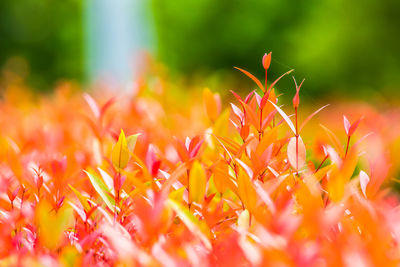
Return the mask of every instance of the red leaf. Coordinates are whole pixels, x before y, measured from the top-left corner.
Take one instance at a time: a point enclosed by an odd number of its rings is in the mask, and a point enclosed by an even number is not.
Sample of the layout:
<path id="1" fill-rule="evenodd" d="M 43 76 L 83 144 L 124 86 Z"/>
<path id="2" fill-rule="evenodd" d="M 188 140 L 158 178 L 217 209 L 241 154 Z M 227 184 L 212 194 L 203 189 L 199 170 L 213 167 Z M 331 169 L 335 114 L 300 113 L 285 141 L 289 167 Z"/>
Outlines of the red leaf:
<path id="1" fill-rule="evenodd" d="M 16 197 L 19 191 L 19 188 L 18 188 L 13 191 L 7 190 L 7 193 L 8 197 L 12 203 L 13 200 L 14 202 L 14 200 Z"/>
<path id="2" fill-rule="evenodd" d="M 240 102 L 242 99 L 237 93 L 232 90 L 229 91 L 234 95 L 236 99 Z"/>
<path id="3" fill-rule="evenodd" d="M 266 92 L 262 98 L 259 105 L 262 110 L 265 106 L 268 100 L 269 96 L 269 92 Z"/>
<path id="4" fill-rule="evenodd" d="M 189 154 L 190 158 L 194 158 L 198 153 L 204 141 L 205 140 L 199 140 L 193 148 L 192 149 L 190 145 L 190 149 Z M 191 144 L 192 146 L 192 143 Z"/>
<path id="5" fill-rule="evenodd" d="M 248 105 L 242 101 L 241 102 L 241 103 L 243 107 L 245 112 L 245 116 L 248 120 L 254 126 L 258 125 L 258 120 L 256 114 L 252 108 Z"/>
<path id="6" fill-rule="evenodd" d="M 350 137 L 352 135 L 353 135 L 356 129 L 358 128 L 359 124 L 363 118 L 361 118 L 359 119 L 351 125 L 351 126 L 348 133 Z"/>
<path id="7" fill-rule="evenodd" d="M 244 101 L 246 104 L 249 102 L 250 98 L 251 97 L 254 92 L 255 94 L 255 90 L 254 90 L 250 92 L 246 97 Z"/>
<path id="8" fill-rule="evenodd" d="M 115 103 L 116 99 L 117 98 L 113 97 L 107 101 L 101 108 L 100 113 L 101 116 L 105 115 L 104 114 L 111 105 Z"/>
<path id="9" fill-rule="evenodd" d="M 292 101 L 293 103 L 293 107 L 296 108 L 299 106 L 299 94 L 297 91 Z"/>
<path id="10" fill-rule="evenodd" d="M 299 96 L 299 92 L 302 85 L 304 81 L 304 78 L 302 81 L 299 86 L 298 86 L 296 81 L 294 77 L 293 77 L 296 87 L 296 93 L 293 99 L 293 107 L 296 108 L 299 106 L 299 101 L 300 103 Z"/>

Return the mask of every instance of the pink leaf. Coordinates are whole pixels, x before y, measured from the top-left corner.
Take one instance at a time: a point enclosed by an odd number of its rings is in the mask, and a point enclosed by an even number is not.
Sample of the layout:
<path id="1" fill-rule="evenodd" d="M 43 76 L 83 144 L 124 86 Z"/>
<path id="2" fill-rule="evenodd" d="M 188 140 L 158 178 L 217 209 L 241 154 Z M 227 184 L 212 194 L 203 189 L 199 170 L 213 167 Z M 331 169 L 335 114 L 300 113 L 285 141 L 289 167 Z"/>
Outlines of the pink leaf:
<path id="1" fill-rule="evenodd" d="M 342 162 L 342 161 L 339 155 L 336 151 L 335 149 L 334 149 L 330 146 L 329 145 L 326 149 L 327 152 L 332 162 L 338 166 L 341 166 Z"/>
<path id="2" fill-rule="evenodd" d="M 343 115 L 343 118 L 345 131 L 347 135 L 347 136 L 351 136 L 349 133 L 349 132 L 351 125 L 350 123 L 345 115 Z"/>
<path id="3" fill-rule="evenodd" d="M 370 179 L 368 175 L 368 174 L 363 171 L 360 171 L 360 176 L 359 174 L 360 180 L 360 186 L 363 193 L 365 197 L 367 197 L 366 193 L 366 189 L 368 184 L 370 180 Z"/>
<path id="4" fill-rule="evenodd" d="M 285 114 L 285 112 L 272 102 L 269 100 L 268 100 L 275 108 L 286 122 L 290 128 L 293 132 L 295 134 L 296 134 L 296 130 L 292 122 L 289 117 Z"/>
<path id="5" fill-rule="evenodd" d="M 255 91 L 255 95 L 258 106 L 261 107 L 261 103 L 262 97 L 256 92 Z"/>
<path id="6" fill-rule="evenodd" d="M 96 118 L 99 118 L 100 116 L 100 109 L 95 101 L 89 94 L 85 93 L 84 92 L 83 96 L 85 100 L 88 104 L 92 112 Z"/>
<path id="7" fill-rule="evenodd" d="M 235 115 L 237 116 L 240 121 L 244 120 L 243 119 L 244 114 L 243 113 L 237 106 L 232 103 L 231 104 L 232 110 Z"/>

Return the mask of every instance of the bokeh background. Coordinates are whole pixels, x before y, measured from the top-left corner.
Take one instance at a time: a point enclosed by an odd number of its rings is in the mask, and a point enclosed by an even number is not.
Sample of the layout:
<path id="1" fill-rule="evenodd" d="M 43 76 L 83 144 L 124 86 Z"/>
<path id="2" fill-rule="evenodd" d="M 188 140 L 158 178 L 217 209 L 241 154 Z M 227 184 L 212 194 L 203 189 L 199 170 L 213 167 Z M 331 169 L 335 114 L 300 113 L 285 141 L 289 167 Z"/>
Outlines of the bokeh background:
<path id="1" fill-rule="evenodd" d="M 265 52 L 274 51 L 271 72 L 272 78 L 294 67 L 296 79 L 306 78 L 304 96 L 311 100 L 318 97 L 341 96 L 372 100 L 377 99 L 390 100 L 400 95 L 400 0 L 366 0 L 361 2 L 354 0 L 295 1 L 283 0 L 199 0 L 195 1 L 179 0 L 65 0 L 61 1 L 47 0 L 0 0 L 0 66 L 2 70 L 1 79 L 3 83 L 15 74 L 31 87 L 39 91 L 50 91 L 60 79 L 75 80 L 81 84 L 89 84 L 103 76 L 121 83 L 129 82 L 140 69 L 139 60 L 144 51 L 148 52 L 157 60 L 163 63 L 173 77 L 202 78 L 204 85 L 224 88 L 224 81 L 235 79 L 246 80 L 231 67 L 239 66 L 261 76 L 262 72 L 260 59 Z M 282 89 L 293 87 L 291 79 L 286 79 L 279 84 Z"/>

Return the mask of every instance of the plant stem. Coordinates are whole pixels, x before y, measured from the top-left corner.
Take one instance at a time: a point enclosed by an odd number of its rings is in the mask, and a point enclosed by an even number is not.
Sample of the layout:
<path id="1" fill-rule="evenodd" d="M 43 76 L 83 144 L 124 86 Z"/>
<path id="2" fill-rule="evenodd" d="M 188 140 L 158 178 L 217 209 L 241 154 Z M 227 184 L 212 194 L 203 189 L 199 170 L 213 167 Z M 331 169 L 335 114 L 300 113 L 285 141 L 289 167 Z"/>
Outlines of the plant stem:
<path id="1" fill-rule="evenodd" d="M 327 159 L 329 156 L 330 155 L 326 155 L 318 167 L 315 171 L 314 173 L 315 173 L 321 168 L 323 164 Z"/>
<path id="2" fill-rule="evenodd" d="M 262 128 L 263 116 L 263 110 L 260 106 L 260 117 L 259 121 L 260 125 L 259 134 L 259 141 L 261 141 L 261 138 L 263 134 Z"/>
<path id="3" fill-rule="evenodd" d="M 351 136 L 348 136 L 347 141 L 346 149 L 345 154 L 345 159 L 346 157 L 348 152 L 350 141 Z"/>
<path id="4" fill-rule="evenodd" d="M 296 139 L 296 164 L 297 176 L 298 174 L 298 140 L 299 136 L 298 131 L 298 110 L 296 106 L 295 109 L 295 121 L 296 131 L 295 135 Z"/>
<path id="5" fill-rule="evenodd" d="M 190 180 L 190 171 L 188 168 L 187 173 L 187 184 L 188 200 L 188 208 L 190 212 L 191 207 L 190 194 L 190 190 L 189 186 Z"/>

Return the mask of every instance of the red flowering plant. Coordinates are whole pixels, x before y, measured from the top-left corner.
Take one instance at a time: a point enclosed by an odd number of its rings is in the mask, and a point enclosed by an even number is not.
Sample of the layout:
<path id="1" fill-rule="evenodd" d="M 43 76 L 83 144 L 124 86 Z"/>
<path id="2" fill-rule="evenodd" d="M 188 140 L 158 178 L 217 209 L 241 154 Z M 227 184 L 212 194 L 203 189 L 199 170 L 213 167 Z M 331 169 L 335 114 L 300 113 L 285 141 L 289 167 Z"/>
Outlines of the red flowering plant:
<path id="1" fill-rule="evenodd" d="M 386 153 L 386 148 L 397 143 L 397 135 L 382 132 L 357 139 L 360 122 L 369 122 L 368 117 L 351 122 L 344 115 L 344 129 L 334 125 L 334 131 L 323 125 L 317 127 L 310 121 L 325 105 L 301 119 L 300 91 L 304 83 L 296 84 L 292 113 L 279 103 L 275 90 L 277 82 L 292 71 L 287 72 L 273 82 L 266 80 L 272 57 L 270 52 L 263 57 L 262 65 L 265 70 L 265 84 L 244 69 L 236 68 L 253 80 L 258 88 L 243 97 L 233 91 L 236 101 L 224 110 L 219 94 L 207 89 L 203 91 L 204 114 L 198 104 L 169 97 L 166 82 L 154 91 L 140 80 L 133 96 L 108 98 L 102 93 L 94 97 L 86 93 L 82 97 L 64 85 L 53 95 L 36 100 L 22 95 L 16 99 L 6 94 L 0 105 L 1 144 L 0 149 L 0 261 L 2 265 L 31 266 L 36 264 L 58 266 L 92 265 L 151 266 L 231 266 L 246 265 L 257 266 L 274 265 L 299 266 L 400 265 L 400 215 L 397 198 L 384 184 L 390 174 L 390 162 L 395 156 L 393 151 Z M 347 136 L 344 143 L 341 136 Z"/>

